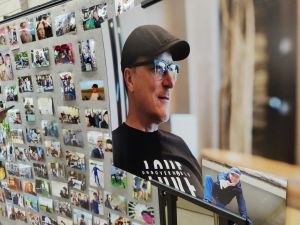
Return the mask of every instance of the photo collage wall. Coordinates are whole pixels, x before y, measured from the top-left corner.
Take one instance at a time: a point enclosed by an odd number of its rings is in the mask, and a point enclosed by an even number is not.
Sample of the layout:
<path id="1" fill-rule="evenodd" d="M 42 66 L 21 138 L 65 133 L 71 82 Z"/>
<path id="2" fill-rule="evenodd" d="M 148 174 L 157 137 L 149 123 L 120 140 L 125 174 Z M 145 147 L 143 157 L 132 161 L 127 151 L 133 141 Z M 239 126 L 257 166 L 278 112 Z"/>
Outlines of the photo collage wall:
<path id="1" fill-rule="evenodd" d="M 108 76 L 106 68 L 101 26 L 110 18 L 125 12 L 138 5 L 135 0 L 113 0 L 91 1 L 76 0 L 0 25 L 0 110 L 13 106 L 7 113 L 7 117 L 0 126 L 0 217 L 4 224 L 11 224 L 15 222 L 34 225 L 79 225 L 130 224 L 134 225 L 151 224 L 159 224 L 159 216 L 157 212 L 157 193 L 149 182 L 112 166 L 112 146 L 108 89 Z"/>

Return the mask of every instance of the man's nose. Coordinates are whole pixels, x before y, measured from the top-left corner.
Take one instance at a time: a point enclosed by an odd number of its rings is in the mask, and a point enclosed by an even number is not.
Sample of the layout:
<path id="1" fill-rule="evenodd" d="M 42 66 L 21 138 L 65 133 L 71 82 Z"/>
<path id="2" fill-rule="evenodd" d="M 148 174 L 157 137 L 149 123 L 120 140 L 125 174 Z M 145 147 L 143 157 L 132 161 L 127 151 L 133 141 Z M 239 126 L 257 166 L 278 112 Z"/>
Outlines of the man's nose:
<path id="1" fill-rule="evenodd" d="M 164 86 L 171 89 L 172 88 L 174 87 L 176 81 L 175 79 L 175 75 L 171 72 L 168 70 L 167 70 L 163 77 L 163 86 Z"/>

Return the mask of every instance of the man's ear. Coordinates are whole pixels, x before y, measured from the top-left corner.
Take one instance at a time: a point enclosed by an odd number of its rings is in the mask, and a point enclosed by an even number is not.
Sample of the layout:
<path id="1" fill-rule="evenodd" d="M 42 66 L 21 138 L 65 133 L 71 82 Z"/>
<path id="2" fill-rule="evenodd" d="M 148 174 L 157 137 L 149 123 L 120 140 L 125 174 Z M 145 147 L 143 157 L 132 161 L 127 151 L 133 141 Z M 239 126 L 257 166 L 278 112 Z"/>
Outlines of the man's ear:
<path id="1" fill-rule="evenodd" d="M 133 92 L 134 90 L 134 79 L 133 77 L 134 73 L 134 69 L 132 68 L 125 68 L 124 73 L 124 78 L 125 84 L 127 88 L 128 93 L 129 92 Z"/>

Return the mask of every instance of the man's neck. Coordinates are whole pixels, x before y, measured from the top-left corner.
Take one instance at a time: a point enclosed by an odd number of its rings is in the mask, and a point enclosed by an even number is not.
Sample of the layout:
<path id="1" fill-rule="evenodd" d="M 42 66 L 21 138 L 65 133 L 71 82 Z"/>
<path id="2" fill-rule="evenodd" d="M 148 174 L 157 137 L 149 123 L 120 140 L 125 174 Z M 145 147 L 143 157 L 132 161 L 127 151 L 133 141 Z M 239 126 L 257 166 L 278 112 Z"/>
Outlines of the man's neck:
<path id="1" fill-rule="evenodd" d="M 139 120 L 128 115 L 125 122 L 127 125 L 133 128 L 146 132 L 153 132 L 157 130 L 158 130 L 158 124 L 154 123 L 151 123 L 143 122 Z"/>

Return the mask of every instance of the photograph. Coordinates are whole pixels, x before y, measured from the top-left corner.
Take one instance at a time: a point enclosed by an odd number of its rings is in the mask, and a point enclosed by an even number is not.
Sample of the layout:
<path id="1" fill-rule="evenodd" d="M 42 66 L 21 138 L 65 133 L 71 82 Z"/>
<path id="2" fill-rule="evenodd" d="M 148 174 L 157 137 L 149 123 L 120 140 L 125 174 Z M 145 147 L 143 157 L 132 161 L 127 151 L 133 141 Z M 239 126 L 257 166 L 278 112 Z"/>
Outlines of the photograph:
<path id="1" fill-rule="evenodd" d="M 22 123 L 20 110 L 18 109 L 11 109 L 7 111 L 7 115 L 9 123 L 17 124 L 21 124 Z"/>
<path id="2" fill-rule="evenodd" d="M 105 191 L 104 192 L 104 206 L 110 209 L 115 210 L 124 214 L 126 214 L 127 210 L 127 202 L 125 197 L 120 195 L 118 195 L 115 193 L 112 194 L 112 193 Z"/>
<path id="3" fill-rule="evenodd" d="M 10 132 L 6 129 L 3 129 L 3 125 L 1 123 L 0 125 L 0 146 L 3 146 L 5 143 L 5 138 L 7 137 L 7 133 Z M 1 158 L 1 149 L 0 151 L 0 160 Z"/>
<path id="4" fill-rule="evenodd" d="M 103 100 L 105 99 L 104 86 L 104 81 L 102 80 L 87 80 L 83 81 L 80 81 L 79 83 L 81 91 L 82 99 L 83 100 L 93 100 L 91 101 L 98 100 Z"/>
<path id="5" fill-rule="evenodd" d="M 7 147 L 5 146 L 0 146 L 0 159 L 3 160 L 7 160 Z"/>
<path id="6" fill-rule="evenodd" d="M 28 215 L 28 221 L 29 225 L 41 225 L 41 221 L 39 215 L 34 213 L 30 211 L 29 211 L 27 215 Z"/>
<path id="7" fill-rule="evenodd" d="M 21 222 L 27 223 L 27 219 L 25 210 L 21 208 L 14 206 L 16 214 L 16 220 L 23 221 Z"/>
<path id="8" fill-rule="evenodd" d="M 0 46 L 8 44 L 7 43 L 7 37 L 5 27 L 0 27 Z"/>
<path id="9" fill-rule="evenodd" d="M 81 147 L 83 147 L 83 140 L 82 131 L 78 130 L 71 130 L 63 129 L 62 132 L 63 134 L 64 144 L 68 146 Z"/>
<path id="10" fill-rule="evenodd" d="M 12 101 L 18 101 L 18 91 L 16 86 L 6 86 L 4 89 L 5 98 L 7 102 Z"/>
<path id="11" fill-rule="evenodd" d="M 14 162 L 15 162 L 15 152 L 14 147 L 9 141 L 6 145 L 7 152 L 6 153 L 7 157 L 7 161 Z M 15 133 L 14 131 L 13 133 Z"/>
<path id="12" fill-rule="evenodd" d="M 73 225 L 73 220 L 72 219 L 68 219 L 60 216 L 57 216 L 57 224 L 60 225 Z"/>
<path id="13" fill-rule="evenodd" d="M 51 176 L 57 178 L 65 179 L 66 173 L 65 175 L 66 171 L 65 173 L 65 167 L 63 163 L 55 162 L 48 162 L 48 172 L 49 176 Z"/>
<path id="14" fill-rule="evenodd" d="M 35 184 L 37 194 L 41 194 L 40 195 L 48 197 L 50 194 L 50 185 L 48 181 L 44 180 L 42 180 L 36 179 L 35 182 L 36 186 Z"/>
<path id="15" fill-rule="evenodd" d="M 17 205 L 21 207 L 24 207 L 24 198 L 23 194 L 22 194 L 18 192 L 12 192 L 12 200 L 13 204 Z"/>
<path id="16" fill-rule="evenodd" d="M 49 49 L 47 48 L 43 48 L 41 49 L 35 49 L 31 50 L 31 55 L 32 67 L 34 68 L 45 67 L 50 65 L 49 56 Z"/>
<path id="17" fill-rule="evenodd" d="M 19 177 L 20 176 L 19 169 L 19 165 L 16 163 L 5 162 L 5 167 L 7 175 L 15 176 Z"/>
<path id="18" fill-rule="evenodd" d="M 74 54 L 73 47 L 72 43 L 65 43 L 67 44 L 58 45 L 54 46 L 54 60 L 55 64 L 74 64 Z"/>
<path id="19" fill-rule="evenodd" d="M 36 17 L 36 32 L 38 39 L 38 40 L 42 40 L 48 38 L 53 37 L 52 26 L 51 20 L 51 16 L 50 13 L 46 13 L 48 14 L 39 15 L 41 16 Z"/>
<path id="20" fill-rule="evenodd" d="M 54 121 L 45 120 L 41 120 L 41 125 L 43 133 L 44 136 L 49 137 L 47 136 L 52 137 L 54 137 L 58 138 L 59 137 L 58 128 L 58 123 L 57 123 Z"/>
<path id="21" fill-rule="evenodd" d="M 31 195 L 25 195 L 24 197 L 25 207 L 30 209 L 36 212 L 39 212 L 38 203 L 38 198 Z"/>
<path id="22" fill-rule="evenodd" d="M 108 18 L 107 13 L 107 3 L 101 3 L 103 4 L 96 5 L 88 8 L 82 9 L 82 16 L 83 28 L 86 32 L 86 30 L 90 30 L 98 28 L 101 28 L 101 23 L 103 23 Z"/>
<path id="23" fill-rule="evenodd" d="M 12 201 L 12 190 L 8 187 L 8 183 L 7 180 L 4 180 L 0 182 L 0 185 L 3 191 L 4 191 L 5 199 L 11 201 Z"/>
<path id="24" fill-rule="evenodd" d="M 150 207 L 140 203 L 130 201 L 128 204 L 128 214 L 130 218 L 147 224 L 151 224 L 153 225 L 155 224 L 154 207 Z"/>
<path id="25" fill-rule="evenodd" d="M 90 188 L 89 190 L 90 208 L 91 212 L 94 214 L 100 215 L 104 215 L 104 210 L 103 197 L 101 191 L 99 190 L 94 189 Z"/>
<path id="26" fill-rule="evenodd" d="M 44 164 L 33 163 L 33 168 L 35 176 L 41 178 L 48 179 L 48 173 L 47 166 Z"/>
<path id="27" fill-rule="evenodd" d="M 5 193 L 3 189 L 1 187 L 0 190 L 0 201 L 1 203 L 5 203 Z"/>
<path id="28" fill-rule="evenodd" d="M 40 130 L 33 128 L 26 128 L 26 139 L 28 143 L 33 144 L 37 144 L 41 143 L 41 137 Z"/>
<path id="29" fill-rule="evenodd" d="M 84 211 L 77 209 L 74 208 L 73 211 L 73 225 L 93 225 L 92 220 L 92 214 L 88 213 L 85 211 Z"/>
<path id="30" fill-rule="evenodd" d="M 5 81 L 12 80 L 14 79 L 12 66 L 10 53 L 7 49 L 7 51 L 2 51 L 1 49 L 0 54 L 0 81 Z"/>
<path id="31" fill-rule="evenodd" d="M 108 220 L 98 217 L 95 217 L 94 215 L 93 221 L 93 225 L 108 225 L 108 223 L 109 225 Z"/>
<path id="32" fill-rule="evenodd" d="M 85 123 L 86 127 L 92 127 L 104 129 L 108 129 L 109 127 L 109 115 L 108 110 L 96 109 L 86 109 L 85 112 Z"/>
<path id="33" fill-rule="evenodd" d="M 8 183 L 7 187 L 12 190 L 20 192 L 21 190 L 21 180 L 18 178 L 10 176 L 8 176 L 7 179 Z"/>
<path id="34" fill-rule="evenodd" d="M 111 166 L 111 183 L 112 187 L 119 188 L 124 188 L 124 190 L 127 186 L 127 172 L 116 167 L 112 165 Z"/>
<path id="35" fill-rule="evenodd" d="M 7 216 L 6 206 L 4 205 L 0 205 L 0 216 L 5 217 Z"/>
<path id="36" fill-rule="evenodd" d="M 29 97 L 24 97 L 23 100 L 24 109 L 25 113 L 26 121 L 30 122 L 34 122 L 36 120 L 34 108 L 33 98 Z"/>
<path id="37" fill-rule="evenodd" d="M 80 191 L 71 190 L 71 195 L 70 199 L 73 206 L 80 207 L 84 209 L 89 210 L 89 198 L 87 194 L 86 193 L 78 192 Z"/>
<path id="38" fill-rule="evenodd" d="M 117 15 L 119 15 L 123 13 L 124 12 L 126 12 L 133 8 L 134 8 L 134 0 L 116 0 L 115 3 L 116 16 Z"/>
<path id="39" fill-rule="evenodd" d="M 54 114 L 53 101 L 51 97 L 41 97 L 37 99 L 38 107 L 39 111 L 41 115 L 52 115 Z"/>
<path id="40" fill-rule="evenodd" d="M 127 225 L 131 225 L 131 223 L 129 219 L 125 217 L 112 213 L 109 213 L 108 218 L 109 221 L 108 224 L 114 224 Z"/>
<path id="41" fill-rule="evenodd" d="M 6 174 L 4 162 L 0 161 L 0 181 L 6 178 Z M 0 188 L 1 190 L 1 186 Z"/>
<path id="42" fill-rule="evenodd" d="M 93 39 L 89 39 L 84 41 L 79 41 L 79 50 L 81 65 L 81 70 L 84 72 L 94 71 L 97 70 L 96 60 L 95 49 L 95 42 Z"/>
<path id="43" fill-rule="evenodd" d="M 38 198 L 39 200 L 39 208 L 41 213 L 43 212 L 52 213 L 54 212 L 53 205 L 53 199 L 51 199 L 39 196 Z"/>
<path id="44" fill-rule="evenodd" d="M 83 191 L 86 189 L 86 178 L 85 174 L 75 170 L 69 170 L 68 173 L 68 186 L 71 188 L 77 189 Z"/>
<path id="45" fill-rule="evenodd" d="M 35 26 L 35 22 L 33 18 L 29 18 L 31 19 L 26 19 L 26 20 L 21 22 L 19 26 L 19 33 L 21 41 L 23 44 L 28 43 L 35 41 L 36 41 Z"/>
<path id="46" fill-rule="evenodd" d="M 86 166 L 85 165 L 85 155 L 82 153 L 74 152 L 67 150 L 66 151 L 66 159 L 67 167 L 70 168 L 78 169 L 84 171 L 85 171 Z"/>
<path id="47" fill-rule="evenodd" d="M 136 200 L 149 201 L 151 200 L 152 194 L 152 187 L 150 181 L 148 181 L 137 176 L 133 176 L 132 181 L 132 186 L 133 188 L 131 194 L 132 198 Z"/>
<path id="48" fill-rule="evenodd" d="M 52 218 L 48 216 L 41 216 L 41 225 L 58 225 L 57 221 Z M 62 224 L 60 225 L 64 225 L 66 224 Z"/>
<path id="49" fill-rule="evenodd" d="M 34 178 L 33 177 L 32 172 L 32 167 L 31 165 L 18 163 L 19 167 L 19 174 L 21 178 L 30 179 Z"/>
<path id="50" fill-rule="evenodd" d="M 24 180 L 23 183 L 23 190 L 24 192 L 32 195 L 36 195 L 35 182 L 33 181 L 28 181 Z"/>
<path id="51" fill-rule="evenodd" d="M 75 12 L 69 12 L 55 17 L 55 21 L 56 35 L 58 37 L 66 34 L 69 33 L 75 34 L 76 32 L 76 25 L 75 16 Z"/>
<path id="52" fill-rule="evenodd" d="M 16 70 L 21 70 L 27 68 L 29 68 L 29 56 L 27 52 L 25 51 L 23 52 L 18 52 L 14 54 L 14 57 L 16 65 Z"/>
<path id="53" fill-rule="evenodd" d="M 72 214 L 71 205 L 69 202 L 66 202 L 58 200 L 54 200 L 54 209 L 56 214 L 57 212 L 57 214 L 71 218 L 72 218 Z"/>
<path id="54" fill-rule="evenodd" d="M 19 89 L 19 93 L 33 92 L 33 86 L 31 76 L 22 76 L 24 77 L 19 77 L 18 80 Z"/>
<path id="55" fill-rule="evenodd" d="M 8 203 L 6 204 L 7 210 L 7 215 L 10 220 L 16 220 L 16 214 L 15 205 L 14 207 L 13 203 Z"/>
<path id="56" fill-rule="evenodd" d="M 59 74 L 61 81 L 61 87 L 63 96 L 63 100 L 67 101 L 74 100 L 76 99 L 75 86 L 75 85 L 72 73 L 70 72 L 64 72 Z"/>
<path id="57" fill-rule="evenodd" d="M 27 152 L 25 148 L 21 147 L 15 147 L 15 156 L 16 160 L 23 162 L 29 162 L 30 159 L 27 156 Z"/>
<path id="58" fill-rule="evenodd" d="M 7 30 L 7 35 L 9 43 L 11 46 L 11 50 L 15 50 L 19 48 L 18 40 L 17 36 L 16 25 L 14 24 L 10 24 L 6 26 Z"/>
<path id="59" fill-rule="evenodd" d="M 67 199 L 69 198 L 69 195 L 68 184 L 66 183 L 55 181 L 51 181 L 51 186 L 52 194 L 53 196 Z"/>
<path id="60" fill-rule="evenodd" d="M 79 108 L 67 106 L 58 106 L 57 111 L 58 116 L 59 114 L 59 119 L 61 123 L 74 124 L 79 124 L 80 122 L 80 117 Z"/>
<path id="61" fill-rule="evenodd" d="M 11 138 L 13 144 L 24 144 L 23 130 L 18 128 L 14 129 L 16 128 L 11 128 L 10 132 Z"/>
<path id="62" fill-rule="evenodd" d="M 89 159 L 89 169 L 90 181 L 90 185 L 93 186 L 104 188 L 104 169 L 103 162 L 98 161 Z"/>
<path id="63" fill-rule="evenodd" d="M 91 157 L 94 158 L 100 159 L 104 159 L 104 154 L 103 137 L 103 133 L 95 131 L 89 131 L 87 132 L 88 146 L 89 150 L 91 153 Z"/>
<path id="64" fill-rule="evenodd" d="M 61 151 L 61 146 L 59 141 L 47 140 L 45 141 L 44 142 L 45 150 L 47 154 L 47 156 L 49 156 L 57 158 L 62 158 L 63 156 L 62 149 Z"/>
<path id="65" fill-rule="evenodd" d="M 44 149 L 42 147 L 30 146 L 29 145 L 28 149 L 25 149 L 25 154 L 28 159 L 33 161 L 37 161 L 41 162 L 45 160 L 45 156 Z"/>
<path id="66" fill-rule="evenodd" d="M 36 75 L 37 89 L 36 91 L 39 92 L 53 92 L 54 88 L 53 84 L 53 80 L 52 75 L 48 74 L 42 74 L 40 75 Z"/>

